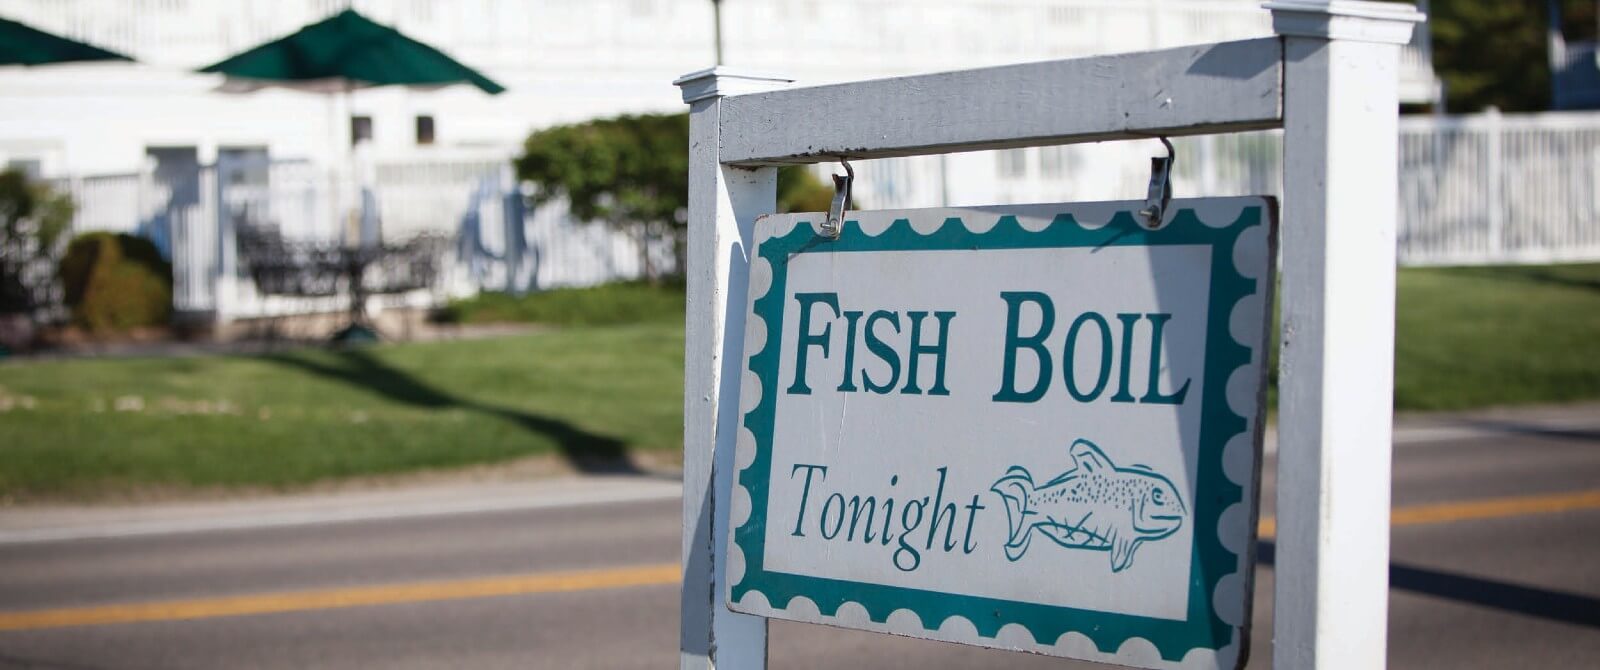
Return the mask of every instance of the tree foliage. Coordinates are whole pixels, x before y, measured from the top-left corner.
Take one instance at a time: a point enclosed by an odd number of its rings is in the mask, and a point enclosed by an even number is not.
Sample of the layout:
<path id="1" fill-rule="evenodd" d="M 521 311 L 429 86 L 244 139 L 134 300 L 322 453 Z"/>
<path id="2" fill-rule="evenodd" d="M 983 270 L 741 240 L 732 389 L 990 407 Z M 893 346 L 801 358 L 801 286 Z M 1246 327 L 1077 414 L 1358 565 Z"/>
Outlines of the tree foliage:
<path id="1" fill-rule="evenodd" d="M 73 205 L 69 197 L 55 192 L 48 185 L 32 180 L 23 172 L 16 170 L 0 171 L 0 314 L 31 314 L 52 296 L 54 269 L 52 258 L 73 216 Z"/>
<path id="2" fill-rule="evenodd" d="M 519 178 L 536 186 L 531 197 L 535 206 L 565 198 L 572 213 L 581 219 L 604 222 L 629 232 L 642 242 L 666 238 L 674 240 L 681 252 L 681 231 L 687 220 L 688 170 L 688 118 L 686 114 L 647 114 L 622 116 L 548 128 L 532 133 L 524 144 L 524 153 L 514 161 Z M 827 208 L 833 189 L 800 168 L 780 169 L 778 189 L 779 211 L 813 211 Z M 647 274 L 654 275 L 648 257 L 642 254 Z"/>
<path id="3" fill-rule="evenodd" d="M 1435 70 L 1445 83 L 1448 108 L 1453 112 L 1474 113 L 1492 105 L 1506 111 L 1530 111 L 1548 109 L 1551 96 L 1551 75 L 1548 60 L 1548 2 L 1544 0 L 1434 0 L 1429 8 Z M 1596 3 L 1592 0 L 1562 0 L 1563 30 L 1568 40 L 1594 39 L 1596 29 Z"/>
<path id="4" fill-rule="evenodd" d="M 834 187 L 817 178 L 805 168 L 796 166 L 779 169 L 777 188 L 777 204 L 779 212 L 809 212 L 826 211 L 831 205 L 834 194 Z"/>
<path id="5" fill-rule="evenodd" d="M 518 176 L 538 186 L 532 198 L 537 205 L 558 198 L 566 198 L 573 214 L 585 220 L 604 221 L 615 225 L 682 226 L 687 205 L 688 133 L 687 115 L 670 115 L 629 115 L 543 129 L 532 134 L 524 143 L 524 153 L 516 161 Z"/>

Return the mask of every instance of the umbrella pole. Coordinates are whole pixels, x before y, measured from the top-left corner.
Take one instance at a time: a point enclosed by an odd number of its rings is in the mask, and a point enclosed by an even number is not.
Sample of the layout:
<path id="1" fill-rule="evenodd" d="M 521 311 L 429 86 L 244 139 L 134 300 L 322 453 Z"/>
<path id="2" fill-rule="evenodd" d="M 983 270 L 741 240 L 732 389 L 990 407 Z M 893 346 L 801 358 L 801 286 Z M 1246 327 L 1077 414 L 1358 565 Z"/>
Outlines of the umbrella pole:
<path id="1" fill-rule="evenodd" d="M 359 202 L 360 196 L 357 176 L 355 149 L 357 141 L 354 118 L 352 82 L 346 79 L 340 94 L 345 112 L 343 122 L 348 131 L 348 141 L 344 146 L 344 167 L 347 180 L 345 193 L 354 192 L 354 198 L 344 203 L 341 221 L 348 246 L 360 246 L 362 241 L 360 236 L 359 223 L 352 225 L 353 204 Z"/>
<path id="2" fill-rule="evenodd" d="M 356 161 L 356 143 L 353 108 L 354 83 L 347 79 L 340 93 L 345 113 L 340 121 L 347 130 L 345 134 L 348 139 L 344 149 L 345 182 L 341 186 L 341 195 L 346 191 L 353 191 L 353 198 L 340 207 L 342 231 L 345 236 L 343 247 L 344 269 L 347 275 L 350 297 L 348 325 L 334 336 L 334 341 L 347 344 L 377 341 L 379 337 L 366 312 L 366 292 L 363 285 L 365 271 L 373 256 L 366 247 L 361 230 L 363 214 L 360 210 L 364 205 Z"/>

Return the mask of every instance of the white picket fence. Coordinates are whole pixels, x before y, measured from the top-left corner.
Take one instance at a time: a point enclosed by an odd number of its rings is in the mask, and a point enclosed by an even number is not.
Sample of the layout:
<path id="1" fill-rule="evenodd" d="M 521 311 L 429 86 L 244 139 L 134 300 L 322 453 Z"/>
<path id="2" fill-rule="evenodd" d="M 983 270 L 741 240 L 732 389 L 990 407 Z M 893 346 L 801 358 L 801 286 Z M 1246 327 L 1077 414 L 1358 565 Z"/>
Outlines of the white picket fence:
<path id="1" fill-rule="evenodd" d="M 1499 114 L 1492 112 L 1473 116 L 1403 118 L 1400 125 L 1398 241 L 1400 263 L 1413 266 L 1600 261 L 1600 113 Z M 855 162 L 855 194 L 862 207 L 885 208 L 1076 200 L 1143 199 L 1149 178 L 1149 156 L 1162 154 L 1160 142 L 1150 140 Z M 1280 194 L 1281 132 L 1265 132 L 1177 138 L 1174 186 L 1176 196 Z M 819 174 L 837 168 L 820 164 Z"/>

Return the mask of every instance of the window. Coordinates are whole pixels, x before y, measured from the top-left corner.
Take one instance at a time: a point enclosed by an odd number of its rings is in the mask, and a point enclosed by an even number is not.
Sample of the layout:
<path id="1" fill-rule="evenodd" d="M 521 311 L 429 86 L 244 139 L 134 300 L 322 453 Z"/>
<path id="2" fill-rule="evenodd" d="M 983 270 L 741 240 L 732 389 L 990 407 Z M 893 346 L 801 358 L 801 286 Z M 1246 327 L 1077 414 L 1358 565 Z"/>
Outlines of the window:
<path id="1" fill-rule="evenodd" d="M 270 155 L 267 147 L 250 147 L 219 147 L 217 159 L 221 177 L 226 185 L 240 187 L 264 187 L 269 183 L 270 165 Z"/>
<path id="2" fill-rule="evenodd" d="M 160 206 L 166 211 L 172 211 L 178 208 L 196 205 L 200 202 L 201 186 L 200 180 L 201 168 L 197 147 L 193 146 L 147 146 L 145 154 L 152 164 L 152 177 L 156 185 L 156 192 L 167 199 Z"/>
<path id="3" fill-rule="evenodd" d="M 432 145 L 435 141 L 435 123 L 434 118 L 430 115 L 417 115 L 415 121 L 415 131 L 416 143 L 419 145 Z"/>
<path id="4" fill-rule="evenodd" d="M 37 179 L 41 177 L 42 173 L 42 160 L 31 158 L 14 158 L 7 160 L 6 169 L 20 171 L 31 179 Z"/>
<path id="5" fill-rule="evenodd" d="M 355 145 L 373 140 L 373 124 L 371 116 L 353 116 L 351 119 L 351 135 L 352 145 Z"/>

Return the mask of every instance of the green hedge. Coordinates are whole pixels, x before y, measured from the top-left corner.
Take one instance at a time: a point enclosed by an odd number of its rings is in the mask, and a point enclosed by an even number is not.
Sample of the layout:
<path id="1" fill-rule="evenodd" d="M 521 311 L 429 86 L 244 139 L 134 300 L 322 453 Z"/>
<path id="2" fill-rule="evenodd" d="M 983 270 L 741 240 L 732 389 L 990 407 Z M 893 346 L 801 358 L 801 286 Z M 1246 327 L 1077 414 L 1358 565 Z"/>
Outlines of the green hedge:
<path id="1" fill-rule="evenodd" d="M 157 248 L 148 240 L 130 235 L 99 232 L 84 234 L 73 239 L 58 268 L 74 323 L 97 333 L 114 332 L 140 327 L 166 325 L 172 311 L 172 273 L 170 264 L 162 258 Z"/>

